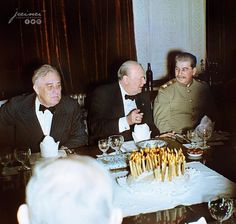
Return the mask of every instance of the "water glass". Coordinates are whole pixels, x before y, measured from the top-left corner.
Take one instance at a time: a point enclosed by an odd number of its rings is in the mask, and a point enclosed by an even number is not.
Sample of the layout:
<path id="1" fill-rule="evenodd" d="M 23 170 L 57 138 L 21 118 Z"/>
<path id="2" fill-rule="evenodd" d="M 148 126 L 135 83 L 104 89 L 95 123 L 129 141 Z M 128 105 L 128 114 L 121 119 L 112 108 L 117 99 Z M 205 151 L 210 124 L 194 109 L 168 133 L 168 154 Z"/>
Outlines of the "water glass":
<path id="1" fill-rule="evenodd" d="M 211 137 L 212 133 L 212 130 L 207 129 L 203 129 L 203 147 L 207 147 L 207 140 Z"/>
<path id="2" fill-rule="evenodd" d="M 4 174 L 5 170 L 4 172 L 5 167 L 7 167 L 12 161 L 12 154 L 8 152 L 3 152 L 2 154 L 1 152 L 0 158 L 1 170 L 0 174 Z"/>
<path id="3" fill-rule="evenodd" d="M 233 212 L 233 210 L 234 204 L 232 199 L 228 197 L 224 196 L 219 196 L 212 199 L 208 202 L 208 209 L 212 217 L 215 219 L 220 223 L 221 223 L 226 220 L 230 218 Z"/>
<path id="4" fill-rule="evenodd" d="M 29 160 L 30 158 L 31 152 L 30 148 L 26 147 L 22 147 L 24 148 L 17 148 L 14 150 L 14 154 L 17 161 L 18 161 L 23 165 L 18 169 L 21 170 L 30 170 L 30 164 Z"/>
<path id="5" fill-rule="evenodd" d="M 119 154 L 120 150 L 120 148 L 124 142 L 124 137 L 121 135 L 111 135 L 113 136 L 109 136 L 108 141 L 111 148 L 116 151 L 116 154 Z"/>
<path id="6" fill-rule="evenodd" d="M 103 152 L 102 156 L 106 156 L 108 154 L 106 153 L 109 148 L 109 144 L 108 139 L 102 139 L 98 141 L 98 148 Z"/>
<path id="7" fill-rule="evenodd" d="M 187 138 L 190 140 L 191 144 L 191 148 L 195 148 L 197 144 L 196 141 L 196 132 L 193 131 L 195 130 L 188 130 L 187 133 Z"/>

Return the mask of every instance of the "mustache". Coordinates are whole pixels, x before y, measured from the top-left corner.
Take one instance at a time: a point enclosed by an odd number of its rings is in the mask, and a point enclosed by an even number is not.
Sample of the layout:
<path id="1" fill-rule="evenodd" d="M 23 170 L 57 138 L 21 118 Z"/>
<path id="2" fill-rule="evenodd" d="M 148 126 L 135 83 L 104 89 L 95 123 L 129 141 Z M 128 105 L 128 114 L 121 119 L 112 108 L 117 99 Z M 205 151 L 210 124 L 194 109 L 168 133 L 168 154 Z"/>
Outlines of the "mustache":
<path id="1" fill-rule="evenodd" d="M 185 78 L 187 77 L 180 75 L 175 76 L 178 78 Z"/>

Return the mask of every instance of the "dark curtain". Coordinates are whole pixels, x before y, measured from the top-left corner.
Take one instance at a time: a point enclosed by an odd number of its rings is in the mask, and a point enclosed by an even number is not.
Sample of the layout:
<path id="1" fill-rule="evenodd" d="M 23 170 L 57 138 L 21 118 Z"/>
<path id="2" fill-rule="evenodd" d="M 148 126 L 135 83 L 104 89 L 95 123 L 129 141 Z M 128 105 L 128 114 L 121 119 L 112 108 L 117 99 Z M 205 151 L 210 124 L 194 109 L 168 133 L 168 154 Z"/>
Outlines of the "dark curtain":
<path id="1" fill-rule="evenodd" d="M 54 65 L 61 72 L 63 79 L 63 88 L 66 93 L 86 92 L 95 85 L 116 80 L 116 73 L 121 63 L 128 59 L 136 60 L 132 4 L 132 0 L 20 0 L 16 1 L 10 0 L 3 3 L 5 10 L 2 16 L 1 30 L 6 31 L 5 35 L 1 41 L 4 46 L 0 54 L 4 61 L 1 66 L 1 72 L 4 77 L 11 76 L 11 78 L 4 79 L 6 85 L 0 87 L 2 92 L 7 89 L 11 91 L 20 91 L 24 92 L 32 90 L 31 78 L 33 70 L 45 62 Z M 27 13 L 38 13 L 37 21 L 42 23 L 27 24 L 26 19 L 35 19 L 35 15 L 27 16 Z M 16 12 L 25 14 L 25 16 L 16 16 L 9 24 L 9 21 Z M 13 79 L 18 83 L 8 88 Z"/>

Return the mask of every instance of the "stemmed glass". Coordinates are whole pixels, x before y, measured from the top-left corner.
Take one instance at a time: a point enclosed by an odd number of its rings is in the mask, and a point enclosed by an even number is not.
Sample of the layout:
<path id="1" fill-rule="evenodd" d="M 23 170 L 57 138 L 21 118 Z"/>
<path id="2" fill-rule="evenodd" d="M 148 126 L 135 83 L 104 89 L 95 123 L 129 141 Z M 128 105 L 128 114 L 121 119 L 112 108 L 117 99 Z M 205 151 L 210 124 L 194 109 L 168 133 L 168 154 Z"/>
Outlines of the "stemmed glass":
<path id="1" fill-rule="evenodd" d="M 30 170 L 29 160 L 30 158 L 31 152 L 30 148 L 26 147 L 24 148 L 17 148 L 14 150 L 14 154 L 17 161 L 18 161 L 23 165 L 18 169 L 21 170 Z"/>
<path id="2" fill-rule="evenodd" d="M 232 199 L 226 196 L 218 196 L 212 199 L 208 202 L 208 209 L 212 217 L 215 219 L 220 223 L 221 223 L 226 220 L 230 218 L 233 212 L 233 208 L 234 204 Z"/>
<path id="3" fill-rule="evenodd" d="M 1 153 L 0 158 L 0 163 L 2 167 L 0 174 L 4 174 L 4 170 L 12 160 L 12 154 L 8 152 L 3 152 L 5 153 Z"/>
<path id="4" fill-rule="evenodd" d="M 109 143 L 108 139 L 102 139 L 98 141 L 98 148 L 103 152 L 102 156 L 106 156 L 108 154 L 106 153 L 109 148 Z"/>
<path id="5" fill-rule="evenodd" d="M 124 142 L 124 137 L 121 135 L 111 135 L 113 136 L 109 136 L 108 140 L 109 144 L 114 151 L 115 149 L 116 154 L 119 154 L 120 150 L 120 148 Z"/>
<path id="6" fill-rule="evenodd" d="M 196 132 L 193 131 L 195 130 L 188 130 L 187 133 L 187 138 L 190 140 L 191 144 L 191 148 L 195 148 L 197 143 L 196 142 Z"/>
<path id="7" fill-rule="evenodd" d="M 212 133 L 212 129 L 208 129 L 204 128 L 202 132 L 199 133 L 201 138 L 202 138 L 203 142 L 203 147 L 207 147 L 207 140 L 211 137 Z"/>

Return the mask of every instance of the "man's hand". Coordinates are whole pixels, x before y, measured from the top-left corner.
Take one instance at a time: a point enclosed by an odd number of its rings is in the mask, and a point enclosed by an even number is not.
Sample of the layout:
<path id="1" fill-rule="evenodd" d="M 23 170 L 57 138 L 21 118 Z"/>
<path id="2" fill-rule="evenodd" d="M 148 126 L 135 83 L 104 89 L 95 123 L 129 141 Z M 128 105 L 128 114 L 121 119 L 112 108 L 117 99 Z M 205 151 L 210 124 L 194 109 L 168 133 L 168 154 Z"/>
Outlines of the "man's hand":
<path id="1" fill-rule="evenodd" d="M 131 111 L 126 117 L 127 121 L 129 125 L 138 124 L 140 124 L 142 121 L 143 117 L 143 113 L 142 112 L 141 114 L 139 109 L 135 109 Z"/>

